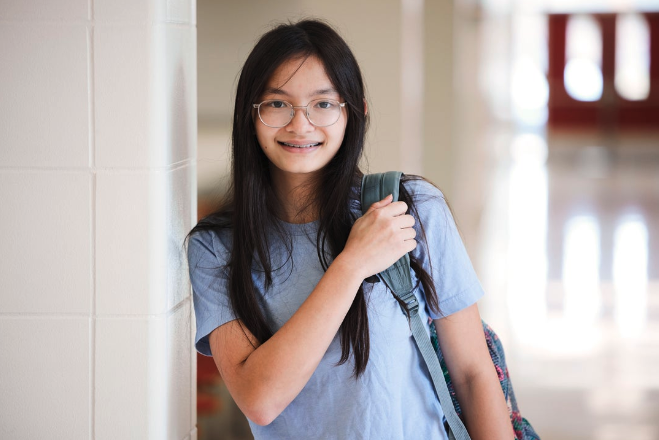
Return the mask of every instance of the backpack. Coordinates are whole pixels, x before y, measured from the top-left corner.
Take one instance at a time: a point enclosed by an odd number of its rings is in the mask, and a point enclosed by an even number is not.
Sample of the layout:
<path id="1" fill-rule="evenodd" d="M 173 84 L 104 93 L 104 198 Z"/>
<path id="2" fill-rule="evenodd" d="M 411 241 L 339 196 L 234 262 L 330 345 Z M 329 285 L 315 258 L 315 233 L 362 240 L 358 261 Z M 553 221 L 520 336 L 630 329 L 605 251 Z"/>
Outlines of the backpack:
<path id="1" fill-rule="evenodd" d="M 409 254 L 405 255 L 386 270 L 377 275 L 407 307 L 413 336 L 428 368 L 444 414 L 444 426 L 450 440 L 471 440 L 460 417 L 462 412 L 455 393 L 438 340 L 436 329 L 433 323 L 423 323 L 418 314 L 418 303 L 411 280 Z M 482 323 L 487 346 L 506 400 L 516 440 L 540 440 L 539 436 L 527 420 L 521 416 L 516 400 L 509 375 L 502 344 L 495 332 L 483 321 Z M 387 195 L 392 194 L 394 202 L 398 200 L 400 180 L 402 172 L 391 172 L 366 175 L 362 178 L 361 197 L 362 213 L 365 213 L 372 204 L 383 199 Z M 430 335 L 428 338 L 428 326 Z"/>

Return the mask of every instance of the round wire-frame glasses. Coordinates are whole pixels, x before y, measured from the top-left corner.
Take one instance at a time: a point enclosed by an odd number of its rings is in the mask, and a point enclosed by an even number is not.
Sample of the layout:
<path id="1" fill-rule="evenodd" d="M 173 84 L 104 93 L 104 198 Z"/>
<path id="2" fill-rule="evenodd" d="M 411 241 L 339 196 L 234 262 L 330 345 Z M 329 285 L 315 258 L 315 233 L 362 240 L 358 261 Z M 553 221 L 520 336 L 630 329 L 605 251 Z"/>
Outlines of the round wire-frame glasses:
<path id="1" fill-rule="evenodd" d="M 325 127 L 330 126 L 337 122 L 340 116 L 341 110 L 346 104 L 346 102 L 341 103 L 335 100 L 329 99 L 318 99 L 310 102 L 304 106 L 294 106 L 286 101 L 280 100 L 267 100 L 257 104 L 253 104 L 253 108 L 256 108 L 260 119 L 263 124 L 272 128 L 280 128 L 289 124 L 295 115 L 295 109 L 305 109 L 305 115 L 311 124 L 317 127 Z"/>

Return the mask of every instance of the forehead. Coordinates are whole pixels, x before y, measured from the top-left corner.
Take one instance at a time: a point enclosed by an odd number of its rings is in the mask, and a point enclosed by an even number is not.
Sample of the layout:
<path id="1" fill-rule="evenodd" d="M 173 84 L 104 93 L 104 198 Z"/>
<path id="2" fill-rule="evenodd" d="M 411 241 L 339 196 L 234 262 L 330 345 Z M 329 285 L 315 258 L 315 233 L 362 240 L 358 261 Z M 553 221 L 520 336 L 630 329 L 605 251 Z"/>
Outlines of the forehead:
<path id="1" fill-rule="evenodd" d="M 319 94 L 317 92 L 325 92 L 320 94 L 332 93 L 337 94 L 335 88 L 327 75 L 323 64 L 318 58 L 311 56 L 307 58 L 295 58 L 287 60 L 278 67 L 268 81 L 265 93 L 285 94 L 294 95 L 308 95 Z"/>

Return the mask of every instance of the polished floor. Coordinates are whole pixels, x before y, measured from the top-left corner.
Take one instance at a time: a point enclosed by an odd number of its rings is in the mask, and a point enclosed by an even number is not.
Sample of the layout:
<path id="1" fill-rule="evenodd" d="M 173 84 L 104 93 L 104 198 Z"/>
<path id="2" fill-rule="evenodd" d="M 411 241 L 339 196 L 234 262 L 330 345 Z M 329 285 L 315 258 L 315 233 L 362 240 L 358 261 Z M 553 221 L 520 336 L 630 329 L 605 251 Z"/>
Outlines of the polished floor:
<path id="1" fill-rule="evenodd" d="M 512 378 L 523 415 L 531 421 L 543 440 L 568 440 L 659 439 L 659 139 L 655 136 L 622 137 L 605 147 L 596 138 L 520 133 L 511 135 L 506 147 L 494 153 L 494 160 L 483 170 L 488 178 L 481 179 L 480 194 L 474 186 L 461 195 L 486 200 L 479 217 L 465 222 L 478 228 L 464 231 L 470 244 L 470 254 L 488 294 L 480 305 L 482 314 L 500 334 L 506 348 Z"/>

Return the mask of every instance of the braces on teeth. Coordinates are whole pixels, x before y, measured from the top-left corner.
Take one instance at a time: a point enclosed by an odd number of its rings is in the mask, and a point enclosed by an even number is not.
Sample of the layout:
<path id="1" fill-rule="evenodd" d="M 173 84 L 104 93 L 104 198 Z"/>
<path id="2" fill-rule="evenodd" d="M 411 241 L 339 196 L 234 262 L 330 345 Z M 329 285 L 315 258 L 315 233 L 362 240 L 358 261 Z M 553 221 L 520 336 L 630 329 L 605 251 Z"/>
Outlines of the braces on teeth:
<path id="1" fill-rule="evenodd" d="M 299 148 L 307 148 L 315 146 L 320 145 L 320 143 L 315 143 L 303 145 L 298 145 L 290 144 L 285 142 L 281 142 L 282 144 L 290 147 Z"/>

